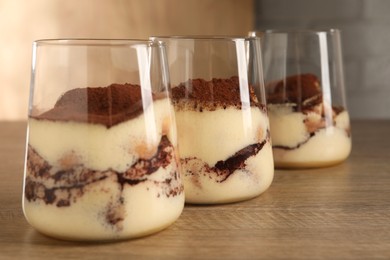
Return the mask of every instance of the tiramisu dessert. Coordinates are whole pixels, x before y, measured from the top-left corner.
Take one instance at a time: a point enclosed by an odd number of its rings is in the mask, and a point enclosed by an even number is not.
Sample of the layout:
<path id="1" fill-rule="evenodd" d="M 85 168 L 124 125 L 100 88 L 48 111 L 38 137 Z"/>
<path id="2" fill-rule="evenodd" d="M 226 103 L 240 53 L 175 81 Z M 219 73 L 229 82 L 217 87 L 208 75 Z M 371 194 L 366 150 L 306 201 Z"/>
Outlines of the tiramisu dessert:
<path id="1" fill-rule="evenodd" d="M 332 106 L 329 99 L 324 98 L 319 79 L 314 74 L 302 74 L 290 76 L 283 80 L 267 84 L 267 103 L 270 121 L 272 143 L 275 166 L 281 168 L 301 168 L 318 167 L 332 165 L 341 162 L 347 158 L 351 149 L 351 141 L 349 115 L 345 107 L 339 106 Z"/>
<path id="2" fill-rule="evenodd" d="M 251 86 L 242 90 L 247 94 L 241 97 L 238 77 L 233 77 L 226 79 L 213 79 L 209 81 L 202 79 L 194 79 L 180 84 L 172 89 L 172 93 L 175 110 L 178 133 L 180 160 L 182 167 L 184 185 L 186 196 L 186 202 L 205 204 L 233 202 L 255 197 L 265 191 L 271 184 L 273 177 L 273 162 L 269 131 L 269 123 L 265 107 L 259 102 Z"/>
<path id="3" fill-rule="evenodd" d="M 25 216 L 30 224 L 42 233 L 59 238 L 75 240 L 107 240 L 129 238 L 148 234 L 161 230 L 175 221 L 181 213 L 184 205 L 184 197 L 183 186 L 177 169 L 178 163 L 176 148 L 176 131 L 174 123 L 173 108 L 170 99 L 150 93 L 149 100 L 141 95 L 141 89 L 138 85 L 126 84 L 113 84 L 107 87 L 82 88 L 70 90 L 60 97 L 53 108 L 43 113 L 30 115 L 29 120 L 23 203 Z"/>

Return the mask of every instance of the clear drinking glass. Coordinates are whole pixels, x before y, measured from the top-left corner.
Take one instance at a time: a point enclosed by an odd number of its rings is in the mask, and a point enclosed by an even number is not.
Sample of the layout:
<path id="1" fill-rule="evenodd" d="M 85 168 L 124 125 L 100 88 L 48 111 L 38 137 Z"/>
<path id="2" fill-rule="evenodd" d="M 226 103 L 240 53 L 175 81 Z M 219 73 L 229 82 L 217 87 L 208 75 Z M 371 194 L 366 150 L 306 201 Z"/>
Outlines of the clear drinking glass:
<path id="1" fill-rule="evenodd" d="M 34 42 L 32 66 L 23 201 L 23 209 L 28 222 L 41 233 L 58 238 L 73 240 L 112 240 L 136 237 L 159 231 L 174 222 L 181 214 L 184 204 L 184 190 L 178 170 L 177 139 L 173 105 L 169 96 L 169 80 L 164 45 L 147 41 L 125 40 L 91 40 L 83 39 L 65 40 L 41 40 Z"/>
<path id="2" fill-rule="evenodd" d="M 269 135 L 269 123 L 266 111 L 264 84 L 262 75 L 260 41 L 254 38 L 206 37 L 168 36 L 170 37 L 151 37 L 157 41 L 164 41 L 167 45 L 167 52 L 172 85 L 172 97 L 174 104 L 177 123 L 180 160 L 182 168 L 186 202 L 207 204 L 239 201 L 255 197 L 265 191 L 271 184 L 274 172 L 273 167 L 272 151 Z"/>
<path id="3" fill-rule="evenodd" d="M 336 29 L 317 31 L 313 30 L 301 31 L 276 31 L 254 32 L 250 34 L 260 36 L 262 41 L 265 84 L 267 96 L 267 103 L 270 120 L 271 133 L 275 166 L 281 168 L 303 168 L 329 166 L 344 161 L 350 153 L 351 147 L 350 121 L 346 105 L 340 32 Z"/>

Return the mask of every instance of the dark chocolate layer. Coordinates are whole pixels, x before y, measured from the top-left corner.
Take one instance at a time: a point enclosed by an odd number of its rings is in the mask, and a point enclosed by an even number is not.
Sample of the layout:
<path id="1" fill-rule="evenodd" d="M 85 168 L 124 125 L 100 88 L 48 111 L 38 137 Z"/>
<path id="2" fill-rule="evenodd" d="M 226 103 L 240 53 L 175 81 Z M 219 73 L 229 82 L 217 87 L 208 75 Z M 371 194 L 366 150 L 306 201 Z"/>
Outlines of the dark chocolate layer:
<path id="1" fill-rule="evenodd" d="M 209 177 L 217 182 L 221 183 L 225 181 L 237 170 L 246 170 L 246 165 L 245 161 L 249 158 L 258 154 L 269 140 L 269 133 L 267 133 L 267 138 L 261 142 L 249 145 L 236 152 L 236 153 L 225 160 L 218 161 L 214 166 L 211 166 L 198 159 L 194 157 L 181 159 L 183 164 L 187 164 L 191 161 L 200 164 L 201 170 L 193 171 L 189 168 L 185 169 L 184 174 L 188 176 L 192 176 L 196 182 L 197 176 L 203 172 L 207 173 Z"/>
<path id="2" fill-rule="evenodd" d="M 105 171 L 97 171 L 89 169 L 81 165 L 75 165 L 66 169 L 59 169 L 50 164 L 46 161 L 30 146 L 28 147 L 27 164 L 27 173 L 25 183 L 25 197 L 27 201 L 42 201 L 46 204 L 52 204 L 58 207 L 69 207 L 85 194 L 87 187 L 104 180 L 109 179 L 117 184 L 118 190 L 118 197 L 112 205 L 107 205 L 107 221 L 114 224 L 124 218 L 119 213 L 123 211 L 122 205 L 124 199 L 121 195 L 122 191 L 126 185 L 132 186 L 144 182 L 152 182 L 158 187 L 160 191 L 156 196 L 158 197 L 162 196 L 171 197 L 179 195 L 183 192 L 183 187 L 180 181 L 179 173 L 175 170 L 170 171 L 170 177 L 161 182 L 151 180 L 147 177 L 154 173 L 160 168 L 165 168 L 175 161 L 175 152 L 173 146 L 166 136 L 163 136 L 159 144 L 156 154 L 148 159 L 139 159 L 124 172 L 117 172 L 109 169 Z M 103 189 L 100 192 L 110 192 Z"/>

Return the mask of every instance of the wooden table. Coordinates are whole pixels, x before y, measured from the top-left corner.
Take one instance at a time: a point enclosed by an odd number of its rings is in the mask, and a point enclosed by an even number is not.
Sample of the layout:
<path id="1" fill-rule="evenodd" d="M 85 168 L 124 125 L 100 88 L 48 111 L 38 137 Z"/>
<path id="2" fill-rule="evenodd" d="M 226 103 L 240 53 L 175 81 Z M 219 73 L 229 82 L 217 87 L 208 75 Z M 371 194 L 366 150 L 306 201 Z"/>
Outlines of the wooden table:
<path id="1" fill-rule="evenodd" d="M 221 258 L 226 259 L 283 259 L 305 258 L 310 259 L 390 259 L 390 121 L 359 121 L 353 123 L 353 151 L 349 159 L 344 163 L 333 167 L 309 170 L 277 170 L 273 184 L 267 192 L 255 199 L 239 203 L 215 206 L 186 206 L 182 215 L 177 222 L 167 229 L 154 235 L 138 239 L 105 244 L 67 242 L 48 238 L 38 233 L 25 221 L 21 207 L 21 201 L 26 123 L 20 122 L 0 122 L 0 154 L 1 158 L 0 171 L 0 259 L 126 259 L 133 257 L 137 259 L 148 258 L 190 259 L 194 258 L 211 259 Z"/>

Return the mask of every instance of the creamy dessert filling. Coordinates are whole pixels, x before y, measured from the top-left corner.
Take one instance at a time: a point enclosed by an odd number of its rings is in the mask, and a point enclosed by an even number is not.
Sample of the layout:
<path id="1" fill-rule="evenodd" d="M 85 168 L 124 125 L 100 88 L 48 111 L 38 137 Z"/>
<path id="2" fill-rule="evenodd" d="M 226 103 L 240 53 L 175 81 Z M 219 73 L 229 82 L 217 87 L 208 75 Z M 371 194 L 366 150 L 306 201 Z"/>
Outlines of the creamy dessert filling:
<path id="1" fill-rule="evenodd" d="M 315 166 L 316 163 L 321 164 L 327 161 L 335 162 L 344 160 L 348 155 L 351 148 L 349 115 L 345 108 L 340 106 L 333 106 L 326 101 L 323 97 L 319 79 L 313 74 L 291 75 L 284 80 L 268 83 L 266 87 L 268 92 L 267 100 L 271 131 L 272 143 L 274 151 L 274 158 L 277 166 L 281 166 L 285 163 L 292 165 L 294 162 L 301 163 L 309 162 L 310 166 Z M 335 149 L 327 153 L 323 145 L 325 145 L 324 138 L 329 140 L 327 146 L 340 146 L 340 153 Z M 301 149 L 301 153 L 296 151 Z"/>
<path id="2" fill-rule="evenodd" d="M 65 207 L 77 202 L 77 199 L 83 195 L 84 187 L 95 182 L 101 181 L 112 176 L 115 178 L 121 190 L 127 185 L 135 185 L 147 181 L 154 183 L 162 190 L 157 196 L 164 195 L 168 197 L 182 193 L 183 188 L 180 184 L 180 177 L 177 171 L 173 171 L 163 179 L 157 180 L 149 177 L 157 172 L 159 168 L 165 168 L 170 165 L 175 158 L 174 148 L 166 136 L 163 136 L 159 144 L 156 154 L 148 159 L 139 159 L 124 172 L 117 172 L 110 169 L 103 171 L 98 171 L 86 168 L 82 165 L 76 165 L 67 169 L 59 169 L 51 165 L 45 160 L 29 145 L 28 152 L 27 170 L 29 173 L 25 181 L 25 196 L 28 201 L 42 200 L 47 204 L 53 204 L 59 207 Z"/>
<path id="3" fill-rule="evenodd" d="M 113 84 L 107 87 L 97 88 L 83 88 L 70 90 L 60 97 L 53 108 L 48 111 L 29 117 L 29 127 L 24 196 L 24 208 L 26 216 L 30 223 L 40 231 L 46 234 L 66 239 L 95 240 L 134 237 L 154 232 L 163 228 L 172 223 L 181 213 L 184 203 L 184 190 L 178 170 L 178 159 L 176 151 L 176 131 L 174 125 L 173 106 L 168 98 L 154 95 L 148 104 L 142 104 L 140 86 L 129 84 Z"/>
<path id="4" fill-rule="evenodd" d="M 273 175 L 273 165 L 271 149 L 263 148 L 270 146 L 269 137 L 269 128 L 266 107 L 260 104 L 252 86 L 248 86 L 247 100 L 242 100 L 238 76 L 226 79 L 213 79 L 209 81 L 202 79 L 192 79 L 173 88 L 172 92 L 177 122 L 180 158 L 183 171 L 186 201 L 192 203 L 215 203 L 236 201 L 256 196 L 268 188 L 272 181 Z M 260 157 L 267 158 L 264 162 Z"/>

